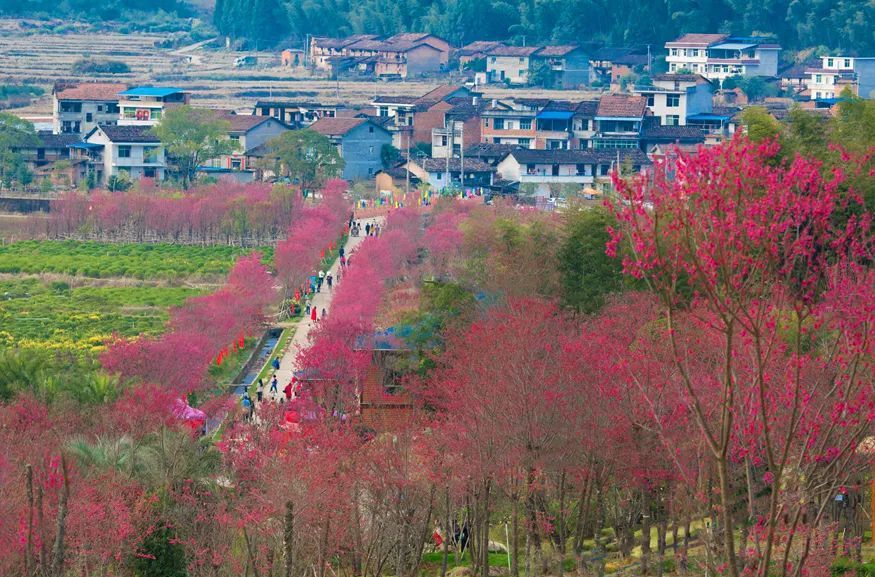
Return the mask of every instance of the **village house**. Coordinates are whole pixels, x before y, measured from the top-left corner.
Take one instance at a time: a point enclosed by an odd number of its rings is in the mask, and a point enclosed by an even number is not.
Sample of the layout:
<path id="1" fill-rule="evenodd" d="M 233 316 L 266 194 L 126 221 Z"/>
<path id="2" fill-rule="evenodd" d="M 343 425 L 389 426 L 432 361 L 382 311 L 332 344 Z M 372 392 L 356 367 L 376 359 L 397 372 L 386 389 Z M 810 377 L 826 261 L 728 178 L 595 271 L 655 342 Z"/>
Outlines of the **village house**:
<path id="1" fill-rule="evenodd" d="M 641 140 L 642 148 L 652 160 L 663 157 L 668 150 L 678 149 L 687 152 L 694 152 L 699 144 L 705 144 L 706 131 L 701 128 L 693 126 L 661 125 L 657 117 L 648 117 L 645 121 L 645 125 L 642 131 Z"/>
<path id="2" fill-rule="evenodd" d="M 281 66 L 288 68 L 297 68 L 305 65 L 305 51 L 301 49 L 297 49 L 287 48 L 282 51 L 280 56 Z"/>
<path id="3" fill-rule="evenodd" d="M 589 84 L 590 77 L 590 60 L 582 48 L 576 45 L 514 46 L 500 44 L 490 48 L 483 47 L 486 63 L 486 81 L 492 83 L 504 83 L 516 85 L 530 84 L 534 81 L 542 81 L 548 87 L 569 89 Z M 542 65 L 546 71 L 543 78 L 534 79 L 531 74 Z M 473 55 L 480 55 L 476 51 Z"/>
<path id="4" fill-rule="evenodd" d="M 374 35 L 358 35 L 340 39 L 336 38 L 312 37 L 309 47 L 309 64 L 317 70 L 322 70 L 334 76 L 347 71 L 356 71 L 361 74 L 382 77 L 392 77 L 409 78 L 437 73 L 445 70 L 448 63 L 451 47 L 447 41 L 434 35 L 425 33 L 405 33 L 382 39 Z"/>
<path id="5" fill-rule="evenodd" d="M 81 157 L 89 158 L 89 172 L 93 172 L 97 183 L 106 185 L 111 176 L 125 177 L 133 182 L 143 178 L 154 178 L 162 181 L 165 176 L 165 158 L 164 149 L 159 140 L 152 132 L 150 126 L 110 125 L 99 125 L 86 135 L 82 143 L 73 146 L 83 152 Z"/>
<path id="6" fill-rule="evenodd" d="M 376 172 L 382 168 L 382 151 L 384 146 L 392 145 L 392 135 L 386 128 L 366 118 L 322 118 L 311 125 L 309 129 L 327 136 L 337 148 L 345 163 L 342 177 L 347 180 L 357 180 L 373 177 Z"/>
<path id="7" fill-rule="evenodd" d="M 436 103 L 428 112 L 443 113 L 443 126 L 432 128 L 432 158 L 444 158 L 448 155 L 453 156 L 460 156 L 462 149 L 481 141 L 480 129 L 481 125 L 480 115 L 485 106 L 479 98 L 475 96 L 470 98 L 460 97 Z"/>
<path id="8" fill-rule="evenodd" d="M 432 143 L 432 129 L 443 127 L 445 120 L 445 112 L 450 108 L 442 106 L 434 109 L 436 104 L 462 98 L 471 99 L 478 95 L 464 86 L 452 85 L 446 85 L 438 87 L 419 97 L 407 97 L 377 96 L 371 103 L 375 110 L 377 116 L 393 119 L 384 126 L 393 134 L 393 144 L 397 149 L 403 150 L 418 143 Z"/>
<path id="9" fill-rule="evenodd" d="M 607 148 L 640 148 L 640 138 L 644 120 L 648 114 L 647 99 L 640 95 L 630 95 L 608 94 L 601 97 L 595 113 L 595 132 L 592 138 L 592 148 L 600 149 Z"/>
<path id="10" fill-rule="evenodd" d="M 825 56 L 820 58 L 820 66 L 806 69 L 808 93 L 811 99 L 827 101 L 838 98 L 846 87 L 850 89 L 851 93 L 862 98 L 875 98 L 875 57 Z"/>
<path id="11" fill-rule="evenodd" d="M 124 126 L 154 126 L 160 121 L 165 110 L 172 107 L 188 104 L 190 100 L 190 93 L 180 88 L 144 86 L 129 89 L 119 93 L 119 115 L 118 124 Z"/>
<path id="12" fill-rule="evenodd" d="M 538 196 L 556 196 L 580 193 L 587 189 L 606 182 L 611 172 L 618 164 L 629 168 L 633 173 L 637 173 L 650 163 L 646 155 L 639 149 L 613 150 L 586 149 L 582 150 L 537 150 L 520 149 L 509 152 L 497 165 L 497 171 L 502 179 L 518 184 L 520 191 L 532 193 Z"/>
<path id="13" fill-rule="evenodd" d="M 494 49 L 504 45 L 497 41 L 475 41 L 462 47 L 455 52 L 455 56 L 459 62 L 460 70 L 464 70 L 473 66 L 477 62 L 483 62 L 482 67 L 485 71 L 485 61 L 490 52 Z"/>
<path id="14" fill-rule="evenodd" d="M 492 166 L 496 166 L 508 153 L 519 148 L 519 146 L 510 144 L 497 144 L 481 142 L 470 146 L 465 149 L 464 154 L 466 158 L 477 158 Z"/>
<path id="15" fill-rule="evenodd" d="M 343 105 L 327 105 L 310 102 L 264 101 L 257 101 L 253 108 L 253 115 L 272 117 L 292 128 L 304 128 L 321 118 L 330 118 L 339 116 L 348 109 Z"/>
<path id="16" fill-rule="evenodd" d="M 645 69 L 649 64 L 647 55 L 638 52 L 630 48 L 603 47 L 595 51 L 590 60 L 590 84 L 600 84 L 605 86 L 616 85 L 622 77 L 627 77 L 636 72 L 636 69 Z"/>
<path id="17" fill-rule="evenodd" d="M 712 109 L 713 95 L 713 86 L 711 82 L 699 74 L 659 74 L 651 77 L 652 85 L 648 86 L 636 86 L 634 92 L 643 96 L 647 99 L 647 105 L 653 115 L 659 118 L 661 124 L 673 126 L 683 126 L 687 124 L 687 116 L 710 113 Z"/>
<path id="18" fill-rule="evenodd" d="M 228 138 L 236 144 L 235 150 L 231 153 L 205 162 L 202 168 L 203 172 L 217 176 L 227 174 L 240 182 L 249 182 L 256 179 L 259 169 L 255 161 L 262 156 L 261 148 L 271 139 L 291 129 L 275 118 L 268 116 L 240 115 L 225 111 L 217 112 L 216 119 L 229 122 Z"/>
<path id="19" fill-rule="evenodd" d="M 725 34 L 685 34 L 679 38 L 665 43 L 665 48 L 668 53 L 666 57 L 670 73 L 689 73 L 700 74 L 708 79 L 721 81 L 729 76 L 753 76 L 776 77 L 778 73 L 778 61 L 781 48 L 773 39 L 762 37 L 738 37 Z"/>
<path id="20" fill-rule="evenodd" d="M 595 134 L 595 117 L 598 106 L 598 100 L 582 101 L 578 103 L 572 115 L 571 138 L 569 148 L 576 149 L 592 148 L 592 139 Z"/>
<path id="21" fill-rule="evenodd" d="M 549 99 L 537 99 L 515 98 L 506 100 L 492 100 L 490 105 L 481 113 L 481 140 L 486 143 L 501 144 L 508 144 L 524 148 L 533 148 L 536 135 L 537 123 L 535 119 L 539 110 L 549 103 Z"/>
<path id="22" fill-rule="evenodd" d="M 81 172 L 79 165 L 85 161 L 72 158 L 70 147 L 82 141 L 78 134 L 58 134 L 48 131 L 39 131 L 37 135 L 37 143 L 31 146 L 13 148 L 14 151 L 20 154 L 28 170 L 33 174 L 34 182 L 39 183 L 46 180 L 53 186 L 69 187 L 74 186 L 78 183 Z"/>
<path id="23" fill-rule="evenodd" d="M 493 183 L 496 169 L 478 158 L 454 158 L 446 159 L 428 158 L 418 159 L 414 158 L 404 163 L 401 168 L 409 171 L 422 182 L 427 183 L 434 190 L 438 191 L 463 189 L 462 181 L 464 181 L 464 190 L 475 191 L 490 187 Z"/>
<path id="24" fill-rule="evenodd" d="M 127 89 L 126 84 L 114 83 L 82 83 L 73 85 L 56 84 L 53 90 L 53 116 L 52 131 L 56 134 L 74 134 L 81 135 L 86 134 L 99 124 L 116 124 L 119 119 L 119 93 Z"/>

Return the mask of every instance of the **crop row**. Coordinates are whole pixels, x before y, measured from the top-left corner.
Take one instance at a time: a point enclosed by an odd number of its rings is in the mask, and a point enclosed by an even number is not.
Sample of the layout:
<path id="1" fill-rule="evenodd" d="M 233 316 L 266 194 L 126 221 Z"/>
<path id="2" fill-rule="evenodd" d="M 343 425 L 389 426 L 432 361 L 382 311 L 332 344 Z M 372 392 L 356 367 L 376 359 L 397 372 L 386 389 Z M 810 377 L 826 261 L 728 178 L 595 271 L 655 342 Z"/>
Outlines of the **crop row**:
<path id="1" fill-rule="evenodd" d="M 0 273 L 27 273 L 31 274 L 52 273 L 93 278 L 105 278 L 126 277 L 138 279 L 181 279 L 193 277 L 214 277 L 227 274 L 237 257 L 249 253 L 252 249 L 227 246 L 201 246 L 162 244 L 122 244 L 85 241 L 23 241 L 0 247 Z M 267 247 L 259 250 L 269 262 L 272 258 L 274 249 Z"/>

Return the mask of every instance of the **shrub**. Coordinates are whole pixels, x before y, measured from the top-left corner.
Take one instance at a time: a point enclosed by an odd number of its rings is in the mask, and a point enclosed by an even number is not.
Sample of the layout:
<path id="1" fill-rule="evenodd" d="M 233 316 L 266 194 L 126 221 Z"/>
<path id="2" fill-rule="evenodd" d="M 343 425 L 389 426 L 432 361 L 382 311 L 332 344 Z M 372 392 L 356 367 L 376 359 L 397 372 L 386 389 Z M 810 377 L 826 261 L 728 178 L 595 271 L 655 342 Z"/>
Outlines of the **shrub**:
<path id="1" fill-rule="evenodd" d="M 130 67 L 123 61 L 87 59 L 80 59 L 73 64 L 72 71 L 75 74 L 124 74 L 130 72 Z"/>

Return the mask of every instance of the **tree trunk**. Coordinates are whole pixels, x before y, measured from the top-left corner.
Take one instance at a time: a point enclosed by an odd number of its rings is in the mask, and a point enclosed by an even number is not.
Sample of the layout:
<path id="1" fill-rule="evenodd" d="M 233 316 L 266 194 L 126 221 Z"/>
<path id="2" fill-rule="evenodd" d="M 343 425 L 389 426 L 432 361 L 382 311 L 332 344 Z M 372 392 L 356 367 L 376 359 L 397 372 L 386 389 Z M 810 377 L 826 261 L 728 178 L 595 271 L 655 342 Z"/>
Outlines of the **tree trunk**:
<path id="1" fill-rule="evenodd" d="M 734 530 L 734 524 L 732 519 L 731 494 L 731 490 L 729 484 L 729 476 L 727 464 L 727 458 L 724 456 L 718 460 L 718 472 L 723 522 L 721 529 L 723 533 L 723 545 L 728 574 L 729 577 L 739 577 L 739 573 L 736 556 Z"/>
<path id="2" fill-rule="evenodd" d="M 490 512 L 490 505 L 489 501 L 490 493 L 490 482 L 487 480 L 485 484 L 483 504 L 482 526 L 481 557 L 482 555 L 481 577 L 489 577 L 489 546 Z"/>
<path id="3" fill-rule="evenodd" d="M 40 540 L 40 549 L 39 553 L 40 567 L 40 573 L 44 575 L 48 566 L 48 562 L 47 539 L 45 538 L 44 521 L 43 492 L 42 486 L 38 484 L 36 496 L 37 498 L 37 521 Z"/>
<path id="4" fill-rule="evenodd" d="M 450 525 L 450 490 L 448 484 L 445 489 L 443 529 L 442 556 L 441 573 L 441 577 L 446 577 L 448 568 L 449 542 L 452 529 Z"/>
<path id="5" fill-rule="evenodd" d="M 643 496 L 642 536 L 641 537 L 641 575 L 650 575 L 650 557 L 651 549 L 650 545 L 651 529 L 651 511 L 649 505 L 650 501 L 649 494 L 646 490 Z"/>
<path id="6" fill-rule="evenodd" d="M 66 458 L 62 453 L 61 458 L 61 465 L 63 480 L 59 497 L 55 536 L 50 573 L 52 577 L 61 577 L 63 569 L 65 553 L 65 543 L 66 521 L 68 510 L 69 487 L 68 480 Z"/>
<path id="7" fill-rule="evenodd" d="M 515 488 L 511 497 L 512 501 L 511 533 L 509 546 L 511 558 L 511 564 L 510 573 L 511 577 L 519 577 L 519 494 L 517 489 Z"/>
<path id="8" fill-rule="evenodd" d="M 664 563 L 666 548 L 666 540 L 668 531 L 667 524 L 667 520 L 661 517 L 657 522 L 657 564 L 656 573 L 658 577 L 662 577 L 664 569 Z"/>
<path id="9" fill-rule="evenodd" d="M 26 464 L 26 494 L 28 507 L 27 528 L 26 544 L 24 564 L 24 573 L 25 577 L 30 577 L 33 573 L 31 565 L 33 558 L 33 537 L 34 515 L 33 469 L 31 464 Z"/>
<path id="10" fill-rule="evenodd" d="M 248 533 L 244 525 L 243 530 L 242 530 L 248 558 L 249 562 L 248 564 L 252 566 L 253 572 L 254 577 L 259 577 L 259 573 L 255 558 L 254 552 L 252 546 Z"/>
<path id="11" fill-rule="evenodd" d="M 559 559 L 558 559 L 557 573 L 558 577 L 563 577 L 564 565 L 566 550 L 565 520 L 566 490 L 566 474 L 564 470 L 561 474 L 559 488 L 559 513 L 557 522 L 558 544 L 557 550 Z"/>
<path id="12" fill-rule="evenodd" d="M 290 499 L 286 504 L 284 524 L 284 541 L 283 545 L 284 561 L 284 577 L 293 577 L 294 573 L 294 504 Z"/>

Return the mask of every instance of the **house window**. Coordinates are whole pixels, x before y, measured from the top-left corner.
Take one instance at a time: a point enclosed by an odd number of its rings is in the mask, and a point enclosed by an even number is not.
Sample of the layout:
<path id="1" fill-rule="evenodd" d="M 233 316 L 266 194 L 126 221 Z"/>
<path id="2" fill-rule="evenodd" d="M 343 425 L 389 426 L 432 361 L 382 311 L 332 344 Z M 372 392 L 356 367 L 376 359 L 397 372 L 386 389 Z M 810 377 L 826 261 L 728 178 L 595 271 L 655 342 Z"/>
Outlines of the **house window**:
<path id="1" fill-rule="evenodd" d="M 520 127 L 519 125 L 520 130 L 531 130 L 532 126 L 532 122 L 531 119 L 521 119 L 519 123 Z"/>
<path id="2" fill-rule="evenodd" d="M 676 65 L 675 63 L 671 63 L 670 66 L 670 70 L 671 72 L 675 72 L 676 70 Z"/>
<path id="3" fill-rule="evenodd" d="M 525 61 L 526 60 L 522 57 L 519 58 L 519 63 L 524 63 Z"/>
<path id="4" fill-rule="evenodd" d="M 679 124 L 679 115 L 667 115 L 665 118 L 666 122 L 666 125 L 671 126 L 678 126 Z"/>
<path id="5" fill-rule="evenodd" d="M 647 95 L 647 106 L 652 108 L 654 106 L 655 102 L 655 96 L 654 94 L 651 94 Z"/>
<path id="6" fill-rule="evenodd" d="M 118 148 L 118 158 L 131 158 L 131 145 L 120 145 Z"/>
<path id="7" fill-rule="evenodd" d="M 143 174 L 145 178 L 155 178 L 156 176 L 156 169 L 152 167 L 145 167 L 144 170 Z"/>
<path id="8" fill-rule="evenodd" d="M 680 104 L 680 95 L 674 94 L 669 94 L 666 98 L 666 107 L 678 107 Z"/>
<path id="9" fill-rule="evenodd" d="M 678 49 L 676 48 L 671 48 L 671 56 L 677 56 L 678 54 Z"/>
<path id="10" fill-rule="evenodd" d="M 844 68 L 847 69 L 851 68 L 851 60 L 849 59 L 844 59 Z"/>
<path id="11" fill-rule="evenodd" d="M 497 118 L 493 120 L 493 128 L 497 130 L 503 130 L 504 128 L 504 119 L 498 118 Z"/>
<path id="12" fill-rule="evenodd" d="M 531 139 L 527 138 L 521 138 L 517 140 L 520 147 L 526 148 L 530 148 L 531 144 Z"/>
<path id="13" fill-rule="evenodd" d="M 576 167 L 576 173 L 579 177 L 586 174 L 586 165 L 584 164 L 577 164 Z"/>
<path id="14" fill-rule="evenodd" d="M 496 63 L 497 59 L 497 58 L 493 56 L 492 58 L 491 56 L 491 61 L 492 63 Z"/>
<path id="15" fill-rule="evenodd" d="M 118 104 L 109 103 L 105 105 L 105 112 L 109 114 L 118 114 L 119 112 L 119 108 Z"/>
<path id="16" fill-rule="evenodd" d="M 242 165 L 241 160 L 242 159 L 232 159 L 231 162 L 231 169 L 234 170 L 241 170 Z"/>
<path id="17" fill-rule="evenodd" d="M 815 83 L 817 84 L 821 84 L 822 82 L 822 75 L 818 74 L 816 75 L 815 76 Z"/>
<path id="18" fill-rule="evenodd" d="M 375 148 L 374 146 L 370 146 L 369 149 L 369 154 L 374 154 L 375 150 Z"/>
<path id="19" fill-rule="evenodd" d="M 439 172 L 437 173 L 436 174 L 436 179 L 438 180 L 442 180 L 443 176 L 443 173 Z"/>
<path id="20" fill-rule="evenodd" d="M 77 113 L 81 112 L 82 105 L 81 102 L 61 102 L 60 107 L 60 111 L 64 113 Z"/>
<path id="21" fill-rule="evenodd" d="M 605 176 L 609 175 L 610 165 L 600 165 L 599 167 L 599 171 L 601 176 Z"/>
<path id="22" fill-rule="evenodd" d="M 148 164 L 149 163 L 158 163 L 158 146 L 145 146 L 143 149 L 143 162 Z"/>
<path id="23" fill-rule="evenodd" d="M 446 136 L 441 136 L 441 145 L 442 147 L 446 147 L 448 144 L 448 137 Z"/>
<path id="24" fill-rule="evenodd" d="M 827 67 L 829 68 L 833 68 L 834 66 L 834 59 L 830 58 L 828 58 L 827 61 Z"/>
<path id="25" fill-rule="evenodd" d="M 369 133 L 373 133 L 374 132 L 374 128 L 373 126 L 369 126 Z"/>

